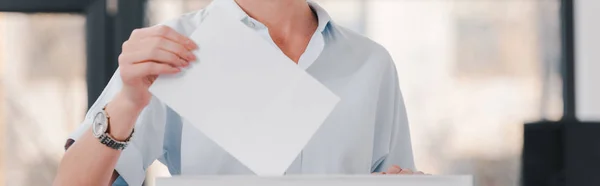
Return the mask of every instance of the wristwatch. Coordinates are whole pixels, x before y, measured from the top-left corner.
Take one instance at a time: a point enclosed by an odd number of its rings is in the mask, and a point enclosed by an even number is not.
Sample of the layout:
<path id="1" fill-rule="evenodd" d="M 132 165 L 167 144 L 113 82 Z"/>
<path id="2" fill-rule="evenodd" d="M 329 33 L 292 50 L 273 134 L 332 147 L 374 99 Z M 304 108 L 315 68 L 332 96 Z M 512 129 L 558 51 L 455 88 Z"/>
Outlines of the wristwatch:
<path id="1" fill-rule="evenodd" d="M 133 130 L 129 137 L 124 141 L 120 141 L 116 140 L 108 133 L 110 125 L 110 118 L 106 111 L 106 106 L 104 106 L 104 108 L 96 114 L 93 120 L 92 127 L 92 132 L 95 137 L 103 144 L 113 149 L 120 150 L 124 150 L 127 146 L 133 134 Z"/>

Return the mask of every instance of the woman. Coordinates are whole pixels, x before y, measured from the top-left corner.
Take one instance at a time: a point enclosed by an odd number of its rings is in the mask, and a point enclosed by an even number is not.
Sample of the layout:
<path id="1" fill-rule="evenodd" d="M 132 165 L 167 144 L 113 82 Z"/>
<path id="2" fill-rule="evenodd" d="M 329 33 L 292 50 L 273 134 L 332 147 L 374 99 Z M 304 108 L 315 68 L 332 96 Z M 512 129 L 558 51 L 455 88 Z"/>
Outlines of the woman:
<path id="1" fill-rule="evenodd" d="M 216 0 L 205 9 L 185 15 L 164 25 L 135 30 L 123 45 L 123 51 L 119 58 L 119 68 L 100 97 L 89 111 L 82 125 L 70 138 L 76 141 L 64 154 L 54 185 L 106 185 L 125 182 L 130 185 L 141 185 L 145 177 L 145 169 L 156 159 L 166 164 L 172 174 L 253 174 L 249 170 L 149 93 L 148 88 L 158 75 L 178 73 L 197 58 L 190 52 L 198 46 L 187 37 L 196 29 L 206 15 L 218 8 L 226 11 L 254 30 L 342 99 L 318 131 L 289 168 L 285 174 L 367 174 L 371 173 L 410 174 L 414 166 L 408 124 L 394 64 L 387 51 L 381 46 L 334 23 L 326 12 L 316 4 L 305 0 Z M 136 136 L 129 139 L 134 129 Z M 131 143 L 126 147 L 122 144 L 127 141 Z"/>

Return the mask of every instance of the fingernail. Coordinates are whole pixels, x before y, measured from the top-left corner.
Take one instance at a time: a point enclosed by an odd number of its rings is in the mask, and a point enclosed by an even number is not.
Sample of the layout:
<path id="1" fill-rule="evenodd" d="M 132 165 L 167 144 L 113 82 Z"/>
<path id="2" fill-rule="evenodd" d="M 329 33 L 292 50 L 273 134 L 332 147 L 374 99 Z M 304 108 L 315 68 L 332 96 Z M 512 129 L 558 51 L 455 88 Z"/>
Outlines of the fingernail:
<path id="1" fill-rule="evenodd" d="M 187 56 L 188 60 L 192 61 L 196 59 L 195 55 L 191 53 L 188 53 Z"/>
<path id="2" fill-rule="evenodd" d="M 196 49 L 197 47 L 197 46 L 193 41 L 189 40 L 187 42 L 187 46 L 191 49 Z"/>
<path id="3" fill-rule="evenodd" d="M 185 67 L 186 66 L 190 63 L 185 60 L 181 59 L 180 62 L 181 66 Z"/>

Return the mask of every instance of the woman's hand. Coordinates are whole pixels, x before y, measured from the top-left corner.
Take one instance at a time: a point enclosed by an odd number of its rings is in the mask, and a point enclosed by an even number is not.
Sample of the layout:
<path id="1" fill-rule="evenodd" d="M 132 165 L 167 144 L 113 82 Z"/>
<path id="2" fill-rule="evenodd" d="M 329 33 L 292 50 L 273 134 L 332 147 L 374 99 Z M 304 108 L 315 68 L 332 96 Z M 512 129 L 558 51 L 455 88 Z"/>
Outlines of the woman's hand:
<path id="1" fill-rule="evenodd" d="M 415 175 L 422 175 L 426 174 L 420 171 L 414 172 L 412 170 L 408 169 L 404 169 L 398 166 L 399 165 L 394 165 L 389 168 L 388 169 L 388 170 L 384 172 L 380 172 L 372 173 L 376 175 L 385 174 L 398 174 Z M 429 175 L 428 173 L 427 175 Z"/>
<path id="2" fill-rule="evenodd" d="M 195 60 L 195 57 L 191 51 L 197 48 L 196 44 L 193 41 L 177 32 L 169 27 L 160 25 L 152 27 L 137 29 L 133 31 L 129 39 L 123 44 L 122 51 L 119 57 L 120 74 L 123 82 L 123 88 L 121 92 L 135 107 L 144 108 L 149 102 L 151 95 L 148 90 L 149 87 L 159 75 L 166 74 L 174 74 L 180 72 L 180 68 L 188 66 L 190 62 Z"/>
<path id="3" fill-rule="evenodd" d="M 182 68 L 188 66 L 190 62 L 194 61 L 195 57 L 191 51 L 197 48 L 197 45 L 191 40 L 167 26 L 155 26 L 153 27 L 143 28 L 134 30 L 129 39 L 123 43 L 122 52 L 119 57 L 119 65 L 123 86 L 121 90 L 107 106 L 106 110 L 111 116 L 110 134 L 117 139 L 125 139 L 130 136 L 133 127 L 138 116 L 142 109 L 148 105 L 151 98 L 151 93 L 147 90 L 150 86 L 159 75 L 166 74 L 174 74 L 180 72 Z"/>

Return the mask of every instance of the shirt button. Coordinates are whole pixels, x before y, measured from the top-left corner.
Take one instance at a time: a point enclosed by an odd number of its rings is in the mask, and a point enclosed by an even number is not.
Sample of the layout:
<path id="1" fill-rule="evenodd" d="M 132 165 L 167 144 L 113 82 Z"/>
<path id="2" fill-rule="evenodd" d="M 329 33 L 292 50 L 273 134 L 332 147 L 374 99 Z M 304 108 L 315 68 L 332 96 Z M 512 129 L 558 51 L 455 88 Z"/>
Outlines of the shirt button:
<path id="1" fill-rule="evenodd" d="M 252 28 L 256 28 L 254 27 L 256 26 L 254 22 L 250 21 L 249 20 L 248 26 Z"/>

